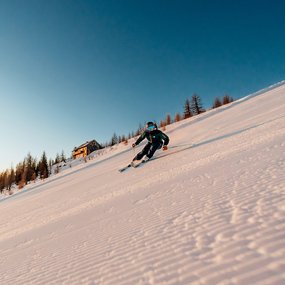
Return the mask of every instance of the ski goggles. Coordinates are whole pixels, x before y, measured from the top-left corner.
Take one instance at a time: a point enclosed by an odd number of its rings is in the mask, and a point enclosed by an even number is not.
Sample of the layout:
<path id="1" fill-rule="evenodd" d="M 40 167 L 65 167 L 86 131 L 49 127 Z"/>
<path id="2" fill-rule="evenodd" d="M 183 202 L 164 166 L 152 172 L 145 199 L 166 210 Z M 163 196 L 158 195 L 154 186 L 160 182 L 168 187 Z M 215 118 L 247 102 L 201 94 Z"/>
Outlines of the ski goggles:
<path id="1" fill-rule="evenodd" d="M 151 125 L 147 127 L 148 132 L 149 131 L 153 131 L 155 128 L 155 126 L 153 125 Z"/>

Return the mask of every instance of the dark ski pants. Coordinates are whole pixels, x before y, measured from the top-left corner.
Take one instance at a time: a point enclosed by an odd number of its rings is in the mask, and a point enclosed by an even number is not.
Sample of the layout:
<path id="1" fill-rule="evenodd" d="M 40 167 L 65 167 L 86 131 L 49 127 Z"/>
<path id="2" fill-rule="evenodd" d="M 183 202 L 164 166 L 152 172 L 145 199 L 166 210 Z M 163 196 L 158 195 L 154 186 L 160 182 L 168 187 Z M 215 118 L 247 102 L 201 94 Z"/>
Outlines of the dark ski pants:
<path id="1" fill-rule="evenodd" d="M 161 142 L 157 142 L 153 143 L 148 142 L 144 148 L 143 147 L 142 151 L 137 154 L 133 160 L 141 160 L 145 154 L 148 158 L 150 158 L 154 155 L 155 151 L 161 148 L 162 147 L 162 143 Z"/>

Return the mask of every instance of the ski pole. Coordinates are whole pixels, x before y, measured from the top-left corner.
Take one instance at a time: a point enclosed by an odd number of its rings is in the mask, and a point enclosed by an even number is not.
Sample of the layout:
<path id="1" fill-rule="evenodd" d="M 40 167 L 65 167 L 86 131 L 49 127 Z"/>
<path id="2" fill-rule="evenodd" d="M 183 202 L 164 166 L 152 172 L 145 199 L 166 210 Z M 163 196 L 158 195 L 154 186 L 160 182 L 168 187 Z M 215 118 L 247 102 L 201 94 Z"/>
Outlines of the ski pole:
<path id="1" fill-rule="evenodd" d="M 136 152 L 135 147 L 131 147 L 133 148 L 133 152 L 134 156 L 136 156 Z"/>

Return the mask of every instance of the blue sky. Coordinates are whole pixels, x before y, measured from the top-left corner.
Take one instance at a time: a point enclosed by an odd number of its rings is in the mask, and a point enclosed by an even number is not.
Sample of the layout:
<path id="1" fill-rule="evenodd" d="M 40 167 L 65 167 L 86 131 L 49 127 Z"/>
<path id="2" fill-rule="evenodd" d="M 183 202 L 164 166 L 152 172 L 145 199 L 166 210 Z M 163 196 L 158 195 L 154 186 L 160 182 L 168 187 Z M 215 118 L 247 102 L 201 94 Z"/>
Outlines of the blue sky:
<path id="1" fill-rule="evenodd" d="M 205 107 L 210 107 L 215 96 L 222 96 L 227 93 L 236 99 L 285 79 L 285 31 L 284 18 L 285 2 L 281 0 L 215 1 L 208 0 L 184 1 L 134 1 L 124 0 L 118 1 L 104 0 L 100 1 L 44 0 L 0 0 L 0 124 L 1 128 L 0 151 L 0 170 L 15 165 L 29 152 L 38 158 L 44 149 L 50 158 L 62 150 L 69 156 L 74 146 L 94 138 L 100 142 L 108 141 L 114 132 L 118 134 L 127 134 L 146 121 L 163 119 L 167 113 L 183 112 L 184 101 L 195 93 L 201 96 Z"/>

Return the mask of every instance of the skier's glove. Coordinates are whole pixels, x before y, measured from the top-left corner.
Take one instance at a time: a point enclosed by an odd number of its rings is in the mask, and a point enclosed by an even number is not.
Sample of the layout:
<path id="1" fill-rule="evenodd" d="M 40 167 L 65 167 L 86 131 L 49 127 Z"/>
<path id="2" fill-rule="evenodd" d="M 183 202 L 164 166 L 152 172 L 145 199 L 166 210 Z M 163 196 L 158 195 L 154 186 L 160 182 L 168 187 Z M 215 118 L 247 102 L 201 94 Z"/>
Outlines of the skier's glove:
<path id="1" fill-rule="evenodd" d="M 168 150 L 168 146 L 166 145 L 163 146 L 163 151 L 164 151 Z"/>
<path id="2" fill-rule="evenodd" d="M 136 146 L 135 142 L 134 144 L 133 142 L 132 147 L 135 148 Z"/>

